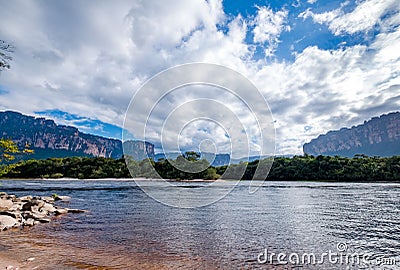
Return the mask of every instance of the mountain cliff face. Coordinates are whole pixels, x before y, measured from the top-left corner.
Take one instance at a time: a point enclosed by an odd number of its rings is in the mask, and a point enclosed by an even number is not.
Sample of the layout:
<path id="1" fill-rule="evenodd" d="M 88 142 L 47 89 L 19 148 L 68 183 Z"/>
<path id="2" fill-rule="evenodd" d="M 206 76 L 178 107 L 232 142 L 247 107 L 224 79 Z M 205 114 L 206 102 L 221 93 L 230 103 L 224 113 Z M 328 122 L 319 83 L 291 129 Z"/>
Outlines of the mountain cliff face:
<path id="1" fill-rule="evenodd" d="M 363 154 L 371 156 L 387 156 L 400 155 L 400 112 L 396 112 L 385 115 L 379 117 L 375 117 L 361 125 L 350 128 L 343 128 L 337 131 L 331 131 L 324 135 L 322 135 L 308 143 L 304 144 L 303 148 L 304 154 L 317 155 L 335 155 L 352 157 L 356 154 Z"/>
<path id="2" fill-rule="evenodd" d="M 101 137 L 80 132 L 77 128 L 69 126 L 57 125 L 54 121 L 43 118 L 37 118 L 10 111 L 0 112 L 0 137 L 5 138 L 9 138 L 16 142 L 19 147 L 23 147 L 27 144 L 36 152 L 28 157 L 38 159 L 52 157 L 81 156 L 89 156 L 119 158 L 123 156 L 122 142 L 120 140 Z M 134 147 L 138 148 L 136 152 L 140 154 L 140 147 L 146 145 L 152 145 L 144 142 L 138 142 L 134 141 Z M 135 160 L 138 157 L 134 156 Z"/>
<path id="3" fill-rule="evenodd" d="M 124 154 L 133 157 L 134 160 L 136 160 L 140 161 L 147 158 L 153 158 L 154 160 L 154 145 L 150 143 L 141 141 L 125 141 L 123 144 L 124 150 Z"/>
<path id="4" fill-rule="evenodd" d="M 231 159 L 229 154 L 217 154 L 204 152 L 202 153 L 197 153 L 200 154 L 200 159 L 206 159 L 213 166 L 221 166 L 230 164 Z M 154 159 L 155 161 L 159 161 L 162 159 L 175 159 L 179 156 L 185 154 L 182 152 L 169 152 L 167 153 L 159 153 L 155 154 Z"/>

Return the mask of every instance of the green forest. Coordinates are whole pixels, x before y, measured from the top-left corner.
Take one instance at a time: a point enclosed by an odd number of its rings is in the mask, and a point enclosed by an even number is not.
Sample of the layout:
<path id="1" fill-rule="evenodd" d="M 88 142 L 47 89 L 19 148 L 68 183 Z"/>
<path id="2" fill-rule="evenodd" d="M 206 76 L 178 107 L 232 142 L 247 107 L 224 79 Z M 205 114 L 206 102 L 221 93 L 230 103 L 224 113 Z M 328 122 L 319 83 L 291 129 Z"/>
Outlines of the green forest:
<path id="1" fill-rule="evenodd" d="M 252 179 L 267 180 L 330 181 L 400 181 L 400 156 L 386 157 L 371 157 L 364 155 L 356 155 L 352 158 L 336 156 L 317 156 L 305 155 L 301 156 L 268 158 L 255 161 L 216 167 L 211 166 L 207 160 L 201 159 L 199 154 L 195 152 L 187 152 L 173 160 L 167 160 L 163 159 L 156 161 L 148 158 L 138 162 L 128 156 L 118 159 L 98 157 L 78 157 L 52 158 L 40 160 L 21 160 L 15 163 L 9 163 L 17 156 L 28 156 L 33 152 L 27 144 L 23 149 L 19 149 L 13 141 L 6 139 L 0 139 L 0 178 L 22 179 L 31 178 L 65 178 L 88 179 L 111 178 L 157 178 L 183 180 L 202 179 L 210 180 L 219 179 L 235 179 L 248 180 Z"/>
<path id="2" fill-rule="evenodd" d="M 188 179 L 216 179 L 221 178 L 230 179 L 232 174 L 227 171 L 243 171 L 242 180 L 261 178 L 254 174 L 259 162 L 271 163 L 272 159 L 265 159 L 260 161 L 244 162 L 235 165 L 215 167 L 210 166 L 206 160 L 199 160 L 197 153 L 191 152 L 180 156 L 175 160 L 160 160 L 156 162 L 150 159 L 146 159 L 142 161 L 135 161 L 126 156 L 126 160 L 129 164 L 129 170 L 124 158 L 118 159 L 96 157 L 92 158 L 88 157 L 51 158 L 44 160 L 29 160 L 0 166 L 0 178 L 72 178 L 85 179 L 108 178 L 128 178 L 133 177 L 175 179 L 179 180 Z M 352 158 L 324 156 L 305 156 L 279 157 L 274 158 L 267 180 L 290 180 L 313 181 L 400 181 L 400 156 L 388 157 L 370 157 L 362 155 L 357 155 Z M 190 166 L 190 171 L 199 171 L 195 173 L 187 173 L 184 166 Z M 200 171 L 195 169 L 196 166 L 205 169 Z"/>

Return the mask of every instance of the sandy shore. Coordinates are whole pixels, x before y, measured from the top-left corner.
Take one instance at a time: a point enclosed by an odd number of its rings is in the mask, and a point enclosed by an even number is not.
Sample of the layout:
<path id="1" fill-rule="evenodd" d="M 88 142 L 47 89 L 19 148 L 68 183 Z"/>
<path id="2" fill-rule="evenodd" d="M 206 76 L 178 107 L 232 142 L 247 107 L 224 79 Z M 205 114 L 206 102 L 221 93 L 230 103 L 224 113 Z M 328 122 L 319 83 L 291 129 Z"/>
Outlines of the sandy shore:
<path id="1" fill-rule="evenodd" d="M 20 267 L 21 263 L 18 262 L 9 257 L 2 254 L 0 254 L 0 270 L 9 269 L 16 269 Z"/>
<path id="2" fill-rule="evenodd" d="M 37 266 L 37 262 L 35 258 L 31 257 L 29 257 L 23 260 L 19 260 L 15 258 L 9 257 L 11 256 L 3 253 L 0 253 L 0 270 L 20 270 L 37 269 L 36 264 Z"/>

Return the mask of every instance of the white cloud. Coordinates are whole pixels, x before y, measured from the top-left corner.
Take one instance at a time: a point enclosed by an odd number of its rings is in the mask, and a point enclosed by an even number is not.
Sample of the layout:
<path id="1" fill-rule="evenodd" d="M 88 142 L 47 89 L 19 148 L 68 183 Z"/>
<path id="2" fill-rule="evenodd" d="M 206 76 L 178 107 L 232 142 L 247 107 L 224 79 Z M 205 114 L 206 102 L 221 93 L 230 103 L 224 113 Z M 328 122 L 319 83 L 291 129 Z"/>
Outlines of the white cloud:
<path id="1" fill-rule="evenodd" d="M 396 33 L 382 34 L 370 47 L 362 46 L 355 46 L 344 49 L 328 51 L 313 47 L 306 48 L 302 53 L 298 54 L 294 63 L 290 64 L 275 64 L 271 66 L 267 66 L 260 70 L 255 80 L 260 88 L 263 89 L 272 107 L 272 111 L 277 121 L 276 125 L 277 129 L 278 153 L 293 152 L 301 153 L 301 144 L 317 136 L 330 130 L 359 124 L 373 116 L 397 110 L 400 105 L 400 101 L 394 97 L 400 96 L 400 87 L 396 87 L 400 82 L 400 55 L 394 51 L 390 54 L 389 49 L 397 48 L 400 44 L 400 28 Z M 312 130 L 304 133 L 304 126 L 313 126 Z M 292 137 L 288 134 L 298 134 Z M 392 47 L 388 46 L 390 42 Z"/>
<path id="2" fill-rule="evenodd" d="M 290 31 L 290 26 L 286 22 L 288 14 L 288 10 L 282 10 L 275 12 L 271 9 L 267 7 L 259 7 L 255 18 L 252 23 L 254 24 L 253 35 L 254 35 L 253 40 L 256 43 L 266 43 L 268 47 L 266 49 L 266 55 L 268 56 L 272 55 L 276 48 L 279 42 L 279 37 L 282 31 Z"/>
<path id="3" fill-rule="evenodd" d="M 313 13 L 310 8 L 299 14 L 299 17 L 304 19 L 311 17 L 314 22 L 321 24 L 327 24 L 329 28 L 335 35 L 348 34 L 354 34 L 358 32 L 363 32 L 372 30 L 377 25 L 382 25 L 382 16 L 387 15 L 393 19 L 398 21 L 398 14 L 400 11 L 400 6 L 397 0 L 364 0 L 357 5 L 353 11 L 347 13 L 343 11 L 343 7 L 347 6 L 350 2 L 345 2 L 337 9 L 328 12 L 320 13 Z"/>
<path id="4" fill-rule="evenodd" d="M 301 18 L 306 19 L 310 17 L 312 18 L 315 23 L 323 24 L 325 23 L 329 23 L 331 22 L 340 15 L 340 9 L 336 9 L 331 11 L 318 14 L 313 13 L 310 8 L 305 11 L 299 14 L 298 16 Z"/>

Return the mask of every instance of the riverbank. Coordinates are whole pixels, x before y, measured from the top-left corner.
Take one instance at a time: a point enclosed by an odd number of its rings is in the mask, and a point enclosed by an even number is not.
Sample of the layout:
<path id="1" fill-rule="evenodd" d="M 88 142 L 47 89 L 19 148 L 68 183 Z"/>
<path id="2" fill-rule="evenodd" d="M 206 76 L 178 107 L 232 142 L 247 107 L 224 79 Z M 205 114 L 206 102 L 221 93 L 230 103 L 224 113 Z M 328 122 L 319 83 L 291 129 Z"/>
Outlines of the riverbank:
<path id="1" fill-rule="evenodd" d="M 21 263 L 20 263 L 15 260 L 11 259 L 7 256 L 0 254 L 0 270 L 9 269 L 17 269 L 17 268 L 21 269 L 20 267 Z"/>
<path id="2" fill-rule="evenodd" d="M 18 270 L 29 269 L 34 269 L 35 267 L 34 263 L 35 259 L 36 258 L 31 257 L 26 259 L 22 261 L 20 261 L 8 255 L 5 255 L 0 252 L 0 270 L 15 270 L 20 269 Z"/>
<path id="3" fill-rule="evenodd" d="M 39 269 L 37 265 L 38 265 L 38 263 L 35 257 L 29 257 L 22 259 L 17 259 L 14 253 L 11 255 L 0 252 L 0 270 L 24 270 Z"/>

